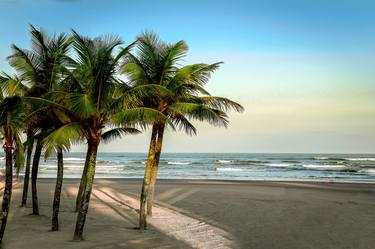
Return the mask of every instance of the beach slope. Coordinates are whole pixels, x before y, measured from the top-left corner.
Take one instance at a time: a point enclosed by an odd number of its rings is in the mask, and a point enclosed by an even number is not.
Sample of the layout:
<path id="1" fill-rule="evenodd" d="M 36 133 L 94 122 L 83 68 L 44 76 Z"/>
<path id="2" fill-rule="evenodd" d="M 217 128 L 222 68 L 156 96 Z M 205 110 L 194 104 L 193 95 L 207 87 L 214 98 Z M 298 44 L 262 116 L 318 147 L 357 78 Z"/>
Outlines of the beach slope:
<path id="1" fill-rule="evenodd" d="M 370 184 L 297 183 L 287 182 L 248 182 L 184 180 L 159 180 L 156 195 L 157 204 L 163 208 L 174 211 L 186 217 L 190 217 L 201 222 L 195 224 L 195 229 L 206 224 L 225 232 L 226 239 L 232 242 L 231 246 L 235 248 L 262 248 L 266 249 L 281 248 L 295 249 L 306 248 L 342 248 L 371 249 L 375 244 L 375 186 Z M 16 183 L 12 204 L 12 208 L 4 242 L 4 248 L 192 248 L 191 242 L 176 238 L 173 234 L 164 232 L 163 227 L 157 227 L 157 222 L 152 223 L 150 229 L 143 233 L 133 228 L 137 226 L 137 213 L 132 208 L 130 199 L 138 196 L 141 184 L 141 180 L 121 179 L 97 179 L 95 185 L 85 230 L 85 242 L 71 242 L 75 218 L 74 208 L 75 194 L 79 181 L 74 179 L 66 179 L 64 183 L 60 221 L 61 232 L 49 232 L 54 180 L 50 179 L 40 179 L 38 187 L 42 215 L 38 217 L 32 216 L 30 208 L 19 208 L 22 183 Z M 104 189 L 112 195 L 108 198 L 103 198 L 97 192 Z"/>

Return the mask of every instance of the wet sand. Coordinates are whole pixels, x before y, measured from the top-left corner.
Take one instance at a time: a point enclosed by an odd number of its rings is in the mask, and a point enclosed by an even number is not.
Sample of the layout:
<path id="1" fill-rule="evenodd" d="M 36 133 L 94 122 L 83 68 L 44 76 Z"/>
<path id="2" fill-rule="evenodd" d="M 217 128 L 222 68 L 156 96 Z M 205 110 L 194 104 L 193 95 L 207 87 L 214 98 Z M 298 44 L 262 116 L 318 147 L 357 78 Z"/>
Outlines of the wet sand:
<path id="1" fill-rule="evenodd" d="M 234 248 L 262 248 L 266 249 L 281 248 L 295 249 L 308 248 L 344 248 L 373 249 L 375 244 L 375 185 L 367 184 L 298 183 L 284 182 L 248 182 L 181 180 L 158 180 L 156 194 L 157 204 L 216 227 L 225 231 Z M 76 189 L 79 180 L 65 179 L 64 183 L 60 221 L 61 232 L 49 232 L 54 186 L 54 179 L 40 179 L 38 184 L 41 210 L 41 217 L 30 216 L 31 208 L 19 208 L 22 184 L 16 184 L 12 203 L 12 207 L 3 248 L 192 248 L 189 244 L 174 237 L 153 226 L 146 233 L 134 229 L 137 224 L 137 212 L 127 208 L 123 204 L 93 195 L 85 229 L 85 242 L 71 242 L 74 229 L 75 213 L 73 213 Z M 129 179 L 96 179 L 95 188 L 99 189 L 104 188 L 133 197 L 138 197 L 142 181 Z"/>

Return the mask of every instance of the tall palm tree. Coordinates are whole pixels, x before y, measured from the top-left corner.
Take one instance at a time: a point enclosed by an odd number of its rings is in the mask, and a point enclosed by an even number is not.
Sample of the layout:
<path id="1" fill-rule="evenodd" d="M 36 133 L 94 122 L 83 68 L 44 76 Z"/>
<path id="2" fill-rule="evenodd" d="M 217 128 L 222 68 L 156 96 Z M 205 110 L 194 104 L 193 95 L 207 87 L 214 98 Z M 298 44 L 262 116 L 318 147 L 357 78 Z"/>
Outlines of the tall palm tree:
<path id="1" fill-rule="evenodd" d="M 9 212 L 12 193 L 12 182 L 13 152 L 14 146 L 16 147 L 15 151 L 21 152 L 16 155 L 16 161 L 23 158 L 23 145 L 20 138 L 20 130 L 23 126 L 24 117 L 21 106 L 21 97 L 17 96 L 9 96 L 4 98 L 1 93 L 0 100 L 0 122 L 1 132 L 3 136 L 3 146 L 5 154 L 6 162 L 5 169 L 5 186 L 3 196 L 2 207 L 2 211 L 0 233 L 0 243 L 2 241 L 7 223 L 7 220 Z"/>
<path id="2" fill-rule="evenodd" d="M 39 139 L 54 130 L 61 126 L 63 121 L 67 122 L 61 114 L 58 109 L 48 106 L 49 102 L 45 102 L 42 98 L 37 100 L 42 101 L 42 106 L 37 103 L 30 103 L 24 110 L 21 110 L 24 115 L 31 109 L 36 109 L 40 113 L 49 117 L 49 123 L 48 132 L 34 136 L 34 134 L 27 134 L 30 141 L 25 142 L 28 147 L 27 154 L 27 158 L 29 161 L 26 168 L 25 177 L 29 175 L 31 154 L 33 142 L 34 139 Z M 45 158 L 47 159 L 50 154 L 52 149 L 55 149 L 57 153 L 57 163 L 58 167 L 57 174 L 55 192 L 53 205 L 52 226 L 52 231 L 58 230 L 58 216 L 59 210 L 63 176 L 63 152 L 61 147 L 57 148 L 53 147 L 54 144 L 49 141 L 43 141 L 40 143 L 46 145 Z M 0 77 L 0 88 L 3 95 L 10 96 L 23 96 L 31 90 L 24 84 L 25 82 L 17 76 L 13 76 L 3 73 Z M 21 146 L 17 146 L 15 150 L 15 163 L 16 169 L 19 169 L 22 164 L 23 166 L 23 157 L 16 156 L 23 153 Z M 36 101 L 32 98 L 28 97 L 24 97 L 25 103 L 28 100 Z M 28 115 L 28 117 L 36 115 L 33 113 Z M 70 149 L 66 145 L 64 149 Z M 23 107 L 26 107 L 24 104 Z"/>
<path id="3" fill-rule="evenodd" d="M 228 121 L 226 111 L 233 109 L 237 111 L 242 111 L 243 107 L 237 103 L 226 98 L 210 96 L 204 87 L 210 77 L 211 73 L 219 67 L 220 63 L 208 64 L 196 64 L 184 66 L 180 66 L 181 61 L 186 55 L 188 49 L 185 41 L 180 41 L 174 44 L 169 44 L 162 42 L 155 33 L 145 32 L 138 39 L 136 55 L 129 54 L 123 70 L 131 85 L 157 85 L 164 89 L 161 95 L 152 98 L 148 98 L 143 101 L 144 106 L 155 110 L 163 114 L 163 118 L 159 118 L 153 123 L 151 138 L 140 200 L 140 210 L 139 221 L 140 229 L 144 229 L 148 226 L 146 220 L 147 214 L 152 215 L 152 208 L 153 196 L 162 146 L 164 132 L 167 125 L 173 124 L 172 127 L 176 126 L 184 130 L 189 134 L 196 134 L 196 129 L 188 119 L 193 119 L 201 121 L 208 121 L 210 124 L 220 126 L 227 126 Z"/>
<path id="4" fill-rule="evenodd" d="M 2 96 L 9 97 L 20 96 L 24 96 L 25 94 L 29 89 L 29 87 L 25 84 L 24 80 L 16 75 L 12 75 L 12 76 L 8 74 L 3 72 L 0 76 L 0 89 Z M 18 178 L 19 172 L 23 167 L 24 163 L 23 157 L 20 157 L 14 156 L 14 165 L 16 170 L 16 174 Z M 23 150 L 23 145 L 22 147 L 18 146 L 15 149 L 14 155 L 18 155 L 24 153 L 24 151 L 17 151 L 22 148 Z"/>
<path id="5" fill-rule="evenodd" d="M 131 48 L 133 44 L 123 48 L 118 47 L 123 43 L 120 38 L 112 36 L 100 37 L 93 39 L 82 36 L 73 31 L 73 47 L 76 53 L 75 60 L 71 60 L 69 66 L 72 70 L 64 81 L 73 88 L 75 88 L 75 92 L 66 91 L 52 92 L 49 99 L 51 106 L 60 110 L 70 120 L 43 139 L 58 146 L 66 146 L 72 141 L 86 140 L 88 146 L 79 191 L 77 195 L 78 205 L 78 212 L 74 240 L 83 240 L 83 230 L 88 209 L 95 173 L 97 150 L 101 141 L 108 142 L 123 135 L 140 133 L 134 126 L 139 125 L 144 126 L 145 123 L 150 123 L 164 115 L 150 108 L 139 107 L 139 99 L 155 95 L 159 92 L 157 88 L 150 86 L 129 87 L 119 78 L 118 71 L 120 63 Z"/>
<path id="6" fill-rule="evenodd" d="M 57 36 L 49 36 L 41 30 L 36 29 L 34 26 L 30 25 L 31 43 L 31 50 L 18 48 L 16 45 L 12 45 L 13 54 L 8 57 L 10 64 L 25 81 L 30 85 L 30 89 L 26 95 L 34 97 L 39 97 L 46 93 L 52 91 L 54 87 L 60 79 L 62 67 L 68 58 L 67 55 L 69 48 L 71 42 L 65 34 L 61 34 Z M 39 213 L 36 182 L 38 173 L 38 168 L 42 147 L 41 140 L 37 140 L 37 144 L 35 148 L 32 171 L 32 194 L 33 214 L 38 215 Z M 34 135 L 35 128 L 40 128 L 40 124 L 46 121 L 46 117 L 36 111 L 34 116 L 29 118 L 26 131 L 29 141 Z M 26 204 L 30 166 L 33 143 L 28 143 L 25 178 L 24 179 L 24 188 L 22 205 Z"/>
<path id="7" fill-rule="evenodd" d="M 82 36 L 73 31 L 73 46 L 76 53 L 76 61 L 72 61 L 70 66 L 73 70 L 70 80 L 79 84 L 81 88 L 77 93 L 62 92 L 58 93 L 56 98 L 64 100 L 62 109 L 71 120 L 50 134 L 47 139 L 52 140 L 61 145 L 68 144 L 68 140 L 78 140 L 82 138 L 86 140 L 88 145 L 86 159 L 80 188 L 83 190 L 78 195 L 80 202 L 74 236 L 74 240 L 83 240 L 83 230 L 87 213 L 94 179 L 98 146 L 102 140 L 106 141 L 125 134 L 139 133 L 135 128 L 122 126 L 118 121 L 120 117 L 115 120 L 114 117 L 123 110 L 124 97 L 118 97 L 118 89 L 122 86 L 122 82 L 116 75 L 120 61 L 123 57 L 130 49 L 132 45 L 124 48 L 118 48 L 123 43 L 120 38 L 113 36 L 100 37 L 93 39 Z M 105 127 L 116 127 L 110 130 L 105 130 Z M 115 54 L 115 49 L 119 49 L 119 52 Z"/>

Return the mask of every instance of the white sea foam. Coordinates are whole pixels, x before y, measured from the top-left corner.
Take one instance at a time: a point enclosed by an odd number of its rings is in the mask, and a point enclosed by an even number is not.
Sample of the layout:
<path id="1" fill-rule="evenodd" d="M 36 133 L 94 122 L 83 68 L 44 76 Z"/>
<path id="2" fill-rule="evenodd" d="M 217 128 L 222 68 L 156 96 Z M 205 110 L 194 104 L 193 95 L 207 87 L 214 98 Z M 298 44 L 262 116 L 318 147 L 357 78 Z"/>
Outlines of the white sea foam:
<path id="1" fill-rule="evenodd" d="M 172 165 L 188 165 L 191 163 L 187 162 L 167 162 L 167 164 Z"/>
<path id="2" fill-rule="evenodd" d="M 64 161 L 85 161 L 85 158 L 70 157 L 66 157 L 68 158 L 64 158 Z"/>
<path id="3" fill-rule="evenodd" d="M 345 160 L 354 161 L 375 161 L 375 158 L 345 158 Z"/>
<path id="4" fill-rule="evenodd" d="M 64 165 L 64 168 L 75 168 L 79 169 L 83 168 L 83 165 Z"/>
<path id="5" fill-rule="evenodd" d="M 217 162 L 225 164 L 229 164 L 233 162 L 233 160 L 217 160 Z"/>
<path id="6" fill-rule="evenodd" d="M 97 164 L 96 169 L 120 169 L 124 168 L 124 165 L 98 165 Z M 64 168 L 69 169 L 74 169 L 81 170 L 83 167 L 83 165 L 64 165 Z M 40 165 L 40 168 L 43 169 L 57 169 L 57 165 L 51 165 L 47 164 L 49 165 Z"/>
<path id="7" fill-rule="evenodd" d="M 240 168 L 216 168 L 216 171 L 245 171 L 248 169 Z"/>
<path id="8" fill-rule="evenodd" d="M 365 174 L 375 175 L 375 169 L 363 169 L 358 172 L 363 173 L 367 173 Z"/>
<path id="9" fill-rule="evenodd" d="M 292 164 L 282 163 L 268 163 L 270 164 L 266 164 L 266 166 L 275 167 L 288 167 L 292 166 Z"/>
<path id="10" fill-rule="evenodd" d="M 342 165 L 320 165 L 312 164 L 308 164 L 306 165 L 301 165 L 305 168 L 315 169 L 332 170 L 344 169 L 346 167 Z"/>
<path id="11" fill-rule="evenodd" d="M 314 157 L 315 160 L 327 160 L 330 158 L 326 157 Z"/>
<path id="12" fill-rule="evenodd" d="M 0 160 L 4 160 L 6 158 L 4 157 L 0 157 Z"/>

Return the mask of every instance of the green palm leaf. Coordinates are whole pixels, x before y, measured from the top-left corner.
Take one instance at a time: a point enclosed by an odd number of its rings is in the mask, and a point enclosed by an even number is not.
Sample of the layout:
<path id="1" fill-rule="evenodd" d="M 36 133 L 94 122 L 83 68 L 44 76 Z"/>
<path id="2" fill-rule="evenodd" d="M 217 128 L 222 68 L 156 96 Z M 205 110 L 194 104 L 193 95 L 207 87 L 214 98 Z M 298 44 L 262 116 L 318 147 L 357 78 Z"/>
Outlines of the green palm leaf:
<path id="1" fill-rule="evenodd" d="M 18 135 L 18 130 L 14 130 L 13 133 L 15 148 L 14 156 L 15 158 L 15 167 L 17 170 L 17 172 L 23 168 L 25 159 L 24 156 L 24 146 L 22 142 L 19 133 Z"/>
<path id="2" fill-rule="evenodd" d="M 76 143 L 80 141 L 85 135 L 86 131 L 82 125 L 78 122 L 73 122 L 75 123 L 70 123 L 63 125 L 51 132 L 47 135 L 45 137 L 42 141 L 44 145 L 46 151 L 45 153 L 47 157 L 49 156 L 52 151 L 57 151 L 57 148 L 60 148 L 66 151 L 69 151 L 72 143 Z"/>
<path id="3" fill-rule="evenodd" d="M 104 143 L 108 143 L 114 140 L 123 137 L 121 136 L 129 135 L 138 134 L 142 132 L 138 130 L 139 129 L 125 127 L 127 128 L 115 128 L 105 132 L 101 135 L 101 139 Z"/>
<path id="4" fill-rule="evenodd" d="M 71 110 L 80 116 L 84 117 L 88 117 L 92 115 L 97 112 L 96 106 L 95 105 L 92 101 L 92 97 L 88 94 L 74 93 L 68 95 L 68 103 L 70 106 Z"/>
<path id="5" fill-rule="evenodd" d="M 204 97 L 199 97 L 195 98 L 198 103 L 201 103 L 210 107 L 216 109 L 226 112 L 232 110 L 232 109 L 238 112 L 243 112 L 244 110 L 243 106 L 242 106 L 236 102 L 224 97 L 208 96 L 202 96 Z"/>
<path id="6" fill-rule="evenodd" d="M 197 133 L 197 131 L 193 124 L 182 114 L 180 113 L 172 113 L 174 114 L 169 116 L 171 117 L 169 117 L 172 123 L 180 130 L 182 130 L 189 135 L 196 135 Z"/>
<path id="7" fill-rule="evenodd" d="M 173 129 L 175 127 L 174 126 L 163 113 L 151 108 L 141 107 L 137 107 L 139 108 L 134 108 L 125 110 L 114 115 L 112 119 L 114 123 L 119 124 L 138 125 L 144 128 L 149 124 L 153 124 L 157 122 L 165 122 L 169 124 Z"/>
<path id="8" fill-rule="evenodd" d="M 200 121 L 205 121 L 215 126 L 220 126 L 227 127 L 228 123 L 227 116 L 225 112 L 198 104 L 185 102 L 186 103 L 180 102 L 169 106 L 168 109 L 174 112 L 177 112 L 185 115 L 193 119 Z"/>
<path id="9" fill-rule="evenodd" d="M 1 74 L 3 75 L 0 74 L 0 88 L 4 96 L 12 96 L 16 95 L 23 96 L 28 90 L 28 88 L 23 82 L 17 75 L 13 76 L 11 76 L 5 73 Z"/>

